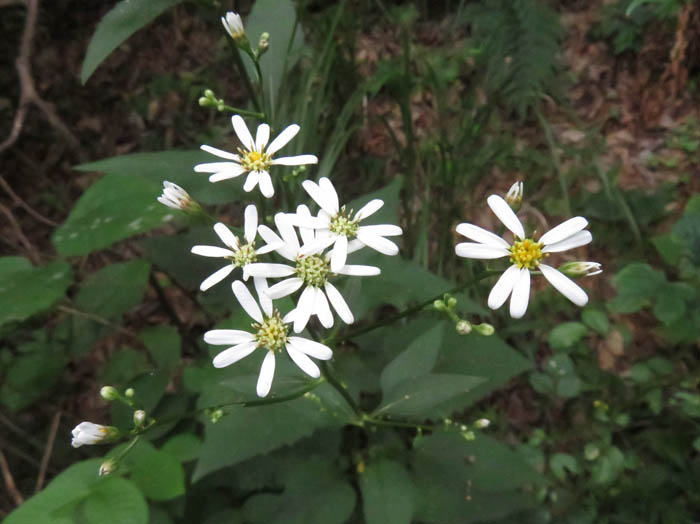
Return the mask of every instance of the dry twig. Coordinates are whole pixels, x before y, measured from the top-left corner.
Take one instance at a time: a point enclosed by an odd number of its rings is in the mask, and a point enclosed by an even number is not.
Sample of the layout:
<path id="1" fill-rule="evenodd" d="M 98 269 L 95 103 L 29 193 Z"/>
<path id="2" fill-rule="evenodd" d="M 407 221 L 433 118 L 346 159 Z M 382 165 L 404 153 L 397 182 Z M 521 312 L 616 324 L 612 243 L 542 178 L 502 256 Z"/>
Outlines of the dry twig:
<path id="1" fill-rule="evenodd" d="M 59 425 L 62 412 L 58 411 L 53 415 L 46 446 L 41 462 L 35 488 L 35 493 L 40 491 L 44 482 L 48 465 L 52 452 L 55 439 Z"/>
<path id="2" fill-rule="evenodd" d="M 0 469 L 2 472 L 5 485 L 7 490 L 9 494 L 12 498 L 17 506 L 21 505 L 24 501 L 23 497 L 17 488 L 15 484 L 14 479 L 10 470 L 4 454 L 2 450 L 0 450 Z"/>

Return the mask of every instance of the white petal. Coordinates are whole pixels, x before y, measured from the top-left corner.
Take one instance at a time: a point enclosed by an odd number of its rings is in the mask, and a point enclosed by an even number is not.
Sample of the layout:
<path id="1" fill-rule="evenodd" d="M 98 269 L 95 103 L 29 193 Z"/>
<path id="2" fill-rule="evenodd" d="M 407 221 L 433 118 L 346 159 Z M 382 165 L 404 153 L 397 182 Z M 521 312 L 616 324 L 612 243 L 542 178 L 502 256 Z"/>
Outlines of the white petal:
<path id="1" fill-rule="evenodd" d="M 275 356 L 273 351 L 268 351 L 262 363 L 256 388 L 256 392 L 259 397 L 265 397 L 269 393 L 274 376 L 275 366 Z"/>
<path id="2" fill-rule="evenodd" d="M 332 272 L 336 273 L 342 269 L 346 262 L 347 258 L 347 254 L 348 242 L 347 237 L 343 236 L 337 236 L 332 252 L 331 257 L 331 262 L 330 267 Z"/>
<path id="3" fill-rule="evenodd" d="M 369 247 L 383 254 L 392 256 L 397 254 L 399 250 L 397 245 L 393 242 L 383 237 L 374 235 L 373 234 L 358 230 L 357 237 L 360 241 Z"/>
<path id="4" fill-rule="evenodd" d="M 335 200 L 334 200 L 332 195 L 323 190 L 319 185 L 310 180 L 307 180 L 302 183 L 302 187 L 306 190 L 310 197 L 327 213 L 332 216 L 336 215 L 338 212 L 337 196 Z"/>
<path id="5" fill-rule="evenodd" d="M 199 164 L 194 166 L 194 171 L 200 173 L 213 173 L 226 172 L 230 171 L 234 173 L 233 176 L 236 176 L 246 170 L 240 164 L 232 162 L 212 162 Z"/>
<path id="6" fill-rule="evenodd" d="M 304 256 L 309 255 L 318 254 L 335 242 L 339 235 L 332 234 L 328 236 L 324 236 L 320 238 L 317 237 L 313 242 L 306 244 L 302 247 L 299 253 Z"/>
<path id="7" fill-rule="evenodd" d="M 262 313 L 257 303 L 245 285 L 240 281 L 234 281 L 232 284 L 232 289 L 239 302 L 248 315 L 256 321 L 260 323 L 264 321 Z"/>
<path id="8" fill-rule="evenodd" d="M 270 128 L 268 124 L 263 123 L 258 126 L 256 134 L 255 145 L 255 149 L 260 152 L 262 151 L 267 144 L 269 140 L 270 132 Z"/>
<path id="9" fill-rule="evenodd" d="M 381 225 L 376 225 L 362 226 L 358 228 L 359 231 L 363 231 L 379 236 L 397 236 L 402 235 L 403 232 L 401 227 L 394 225 L 386 224 Z"/>
<path id="10" fill-rule="evenodd" d="M 215 356 L 212 363 L 215 368 L 220 368 L 228 366 L 251 354 L 256 348 L 256 341 L 249 341 L 229 348 L 221 352 Z"/>
<path id="11" fill-rule="evenodd" d="M 271 297 L 268 294 L 268 287 L 267 280 L 263 277 L 254 277 L 254 286 L 256 290 L 258 297 L 259 302 L 262 309 L 266 316 L 269 317 L 273 314 L 273 309 Z"/>
<path id="12" fill-rule="evenodd" d="M 294 214 L 288 213 L 289 218 L 293 225 L 297 227 L 303 227 L 311 229 L 315 229 L 328 228 L 330 224 L 330 219 L 323 217 L 315 217 L 310 215 L 308 216 L 299 216 L 298 214 Z"/>
<path id="13" fill-rule="evenodd" d="M 466 258 L 481 259 L 496 259 L 509 255 L 509 251 L 505 248 L 476 243 L 463 242 L 456 245 L 455 251 L 458 256 Z"/>
<path id="14" fill-rule="evenodd" d="M 284 247 L 284 243 L 281 241 L 276 244 L 267 244 L 255 250 L 257 255 L 261 255 L 269 253 L 273 251 L 276 251 Z M 293 260 L 295 257 L 292 256 L 291 260 Z"/>
<path id="15" fill-rule="evenodd" d="M 282 256 L 288 260 L 295 261 L 297 253 L 288 246 L 285 243 L 272 229 L 265 225 L 260 225 L 258 228 L 258 232 L 263 239 L 268 245 L 255 252 L 264 253 L 274 250 L 278 252 Z M 272 249 L 269 248 L 273 245 Z"/>
<path id="16" fill-rule="evenodd" d="M 584 306 L 588 301 L 588 297 L 584 290 L 573 281 L 557 270 L 545 264 L 540 264 L 539 267 L 545 277 L 553 287 L 554 287 L 569 300 L 578 306 Z"/>
<path id="17" fill-rule="evenodd" d="M 272 160 L 272 164 L 275 165 L 296 166 L 301 165 L 318 164 L 318 158 L 314 155 L 306 154 L 304 155 L 300 155 L 289 157 L 283 157 L 277 158 Z"/>
<path id="18" fill-rule="evenodd" d="M 561 241 L 551 244 L 546 245 L 542 250 L 543 253 L 561 252 L 588 244 L 592 241 L 592 234 L 588 231 L 580 231 Z"/>
<path id="19" fill-rule="evenodd" d="M 520 269 L 515 281 L 510 301 L 510 314 L 512 318 L 521 318 L 526 312 L 529 303 L 530 287 L 530 273 L 527 268 Z"/>
<path id="20" fill-rule="evenodd" d="M 322 360 L 330 360 L 332 357 L 332 350 L 323 344 L 305 338 L 294 336 L 290 336 L 288 339 L 288 343 L 293 345 L 294 348 L 312 357 Z"/>
<path id="21" fill-rule="evenodd" d="M 244 211 L 244 236 L 247 242 L 251 243 L 255 240 L 258 223 L 258 216 L 257 209 L 255 205 L 251 204 L 246 207 Z"/>
<path id="22" fill-rule="evenodd" d="M 298 290 L 303 284 L 303 279 L 296 277 L 286 279 L 272 286 L 268 289 L 267 294 L 271 299 L 277 299 L 282 298 L 291 294 Z"/>
<path id="23" fill-rule="evenodd" d="M 235 132 L 244 147 L 250 151 L 253 151 L 255 148 L 255 144 L 253 138 L 248 129 L 243 119 L 240 115 L 232 115 L 232 124 Z"/>
<path id="24" fill-rule="evenodd" d="M 246 270 L 248 274 L 254 277 L 279 278 L 295 274 L 296 270 L 289 266 L 283 264 L 269 263 L 254 263 L 246 265 Z"/>
<path id="25" fill-rule="evenodd" d="M 335 210 L 335 213 L 331 213 L 332 216 L 337 213 L 340 208 L 338 196 L 336 191 L 331 181 L 326 177 L 321 177 L 318 182 L 319 186 L 323 192 L 327 197 Z"/>
<path id="26" fill-rule="evenodd" d="M 237 345 L 255 340 L 255 336 L 251 333 L 242 330 L 224 329 L 220 329 L 216 330 L 211 330 L 206 332 L 203 338 L 206 343 L 214 345 Z"/>
<path id="27" fill-rule="evenodd" d="M 488 297 L 488 307 L 494 310 L 498 309 L 504 304 L 511 292 L 519 274 L 519 268 L 513 265 L 508 268 L 501 276 L 492 289 Z"/>
<path id="28" fill-rule="evenodd" d="M 260 172 L 256 171 L 251 171 L 247 177 L 245 182 L 243 186 L 244 191 L 248 192 L 252 191 L 257 184 L 260 178 Z"/>
<path id="29" fill-rule="evenodd" d="M 524 228 L 512 209 L 504 199 L 497 195 L 492 195 L 488 197 L 487 202 L 490 208 L 503 224 L 520 239 L 525 238 Z"/>
<path id="30" fill-rule="evenodd" d="M 237 250 L 239 246 L 239 242 L 237 238 L 224 223 L 216 223 L 214 226 L 214 230 L 224 244 L 228 247 L 233 250 Z"/>
<path id="31" fill-rule="evenodd" d="M 588 221 L 584 217 L 578 216 L 579 217 L 574 217 L 560 224 L 549 231 L 540 238 L 539 242 L 545 245 L 553 244 L 561 241 L 584 229 L 588 225 Z"/>
<path id="32" fill-rule="evenodd" d="M 314 309 L 316 290 L 317 289 L 311 286 L 306 286 L 302 292 L 297 304 L 293 327 L 295 333 L 300 333 L 305 328 Z"/>
<path id="33" fill-rule="evenodd" d="M 223 257 L 229 257 L 235 254 L 232 250 L 215 246 L 196 245 L 191 248 L 191 253 L 196 254 L 201 256 L 218 258 Z"/>
<path id="34" fill-rule="evenodd" d="M 294 322 L 295 315 L 296 313 L 296 309 L 293 309 L 287 313 L 282 319 L 282 322 L 286 324 Z"/>
<path id="35" fill-rule="evenodd" d="M 286 349 L 290 357 L 297 366 L 305 373 L 313 378 L 318 378 L 320 375 L 320 371 L 317 365 L 304 353 L 295 349 L 291 344 L 287 344 Z"/>
<path id="36" fill-rule="evenodd" d="M 314 311 L 322 325 L 327 329 L 332 327 L 334 323 L 333 315 L 331 311 L 324 291 L 320 288 L 316 288 L 316 294 L 314 306 Z"/>
<path id="37" fill-rule="evenodd" d="M 261 171 L 259 175 L 259 186 L 261 192 L 265 198 L 271 198 L 274 194 L 274 187 L 270 176 L 267 171 Z"/>
<path id="38" fill-rule="evenodd" d="M 380 209 L 385 203 L 380 199 L 373 199 L 357 211 L 354 218 L 356 220 L 362 220 L 370 216 Z"/>
<path id="39" fill-rule="evenodd" d="M 222 158 L 235 161 L 236 162 L 240 162 L 240 158 L 237 154 L 231 153 L 211 146 L 203 145 L 199 148 L 204 151 Z"/>
<path id="40" fill-rule="evenodd" d="M 278 230 L 286 245 L 292 250 L 298 253 L 300 248 L 299 241 L 293 226 L 289 218 L 283 213 L 277 213 L 274 218 Z"/>
<path id="41" fill-rule="evenodd" d="M 236 168 L 237 169 L 232 169 L 224 171 L 219 172 L 209 177 L 209 182 L 214 183 L 225 180 L 237 177 L 247 171 L 241 167 L 240 169 Z"/>
<path id="42" fill-rule="evenodd" d="M 350 309 L 339 291 L 328 281 L 325 285 L 325 289 L 328 299 L 339 316 L 346 324 L 352 324 L 354 321 L 354 317 Z"/>
<path id="43" fill-rule="evenodd" d="M 206 278 L 200 285 L 200 289 L 202 292 L 206 291 L 226 278 L 233 270 L 235 266 L 232 264 L 228 264 Z"/>
<path id="44" fill-rule="evenodd" d="M 466 237 L 479 243 L 495 247 L 500 247 L 508 249 L 511 246 L 505 240 L 495 234 L 475 225 L 468 223 L 461 223 L 456 228 L 456 232 Z"/>
<path id="45" fill-rule="evenodd" d="M 362 242 L 356 239 L 352 239 L 348 244 L 348 254 L 350 254 L 360 250 L 364 248 L 365 246 Z"/>
<path id="46" fill-rule="evenodd" d="M 380 268 L 372 266 L 362 265 L 346 265 L 337 273 L 340 274 L 354 276 L 372 276 L 379 275 L 381 272 Z"/>
<path id="47" fill-rule="evenodd" d="M 272 155 L 282 148 L 299 132 L 300 128 L 297 124 L 292 124 L 286 128 L 271 142 L 267 148 L 266 152 L 270 155 Z"/>

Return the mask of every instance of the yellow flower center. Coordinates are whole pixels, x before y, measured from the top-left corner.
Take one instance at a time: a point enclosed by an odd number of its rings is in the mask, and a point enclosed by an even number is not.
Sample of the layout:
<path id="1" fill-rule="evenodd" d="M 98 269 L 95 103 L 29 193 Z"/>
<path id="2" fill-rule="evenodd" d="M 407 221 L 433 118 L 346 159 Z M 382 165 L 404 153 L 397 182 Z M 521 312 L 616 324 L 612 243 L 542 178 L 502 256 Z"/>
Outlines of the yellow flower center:
<path id="1" fill-rule="evenodd" d="M 233 262 L 234 266 L 238 267 L 242 267 L 246 265 L 257 261 L 257 255 L 254 246 L 254 242 L 253 243 L 241 245 L 232 257 L 227 257 Z"/>
<path id="2" fill-rule="evenodd" d="M 354 238 L 357 234 L 358 226 L 357 222 L 350 219 L 353 211 L 346 213 L 345 206 L 343 206 L 337 215 L 331 219 L 329 228 L 332 233 L 350 238 Z"/>
<path id="3" fill-rule="evenodd" d="M 253 323 L 252 328 L 257 331 L 256 335 L 257 347 L 262 348 L 266 348 L 272 351 L 280 351 L 285 345 L 287 341 L 288 327 L 284 324 L 278 311 L 275 311 L 272 316 L 268 317 L 261 323 Z"/>
<path id="4" fill-rule="evenodd" d="M 246 151 L 239 149 L 239 154 L 241 161 L 241 165 L 248 171 L 259 171 L 268 170 L 271 165 L 272 159 L 270 155 L 264 152 L 254 151 Z"/>
<path id="5" fill-rule="evenodd" d="M 514 242 L 510 250 L 510 262 L 520 268 L 532 269 L 536 268 L 541 260 L 546 255 L 541 252 L 543 245 L 530 239 L 525 239 L 523 240 Z"/>
<path id="6" fill-rule="evenodd" d="M 328 276 L 330 272 L 330 265 L 325 259 L 315 255 L 297 258 L 296 267 L 296 272 L 299 278 L 303 280 L 305 284 L 317 288 L 325 285 Z"/>

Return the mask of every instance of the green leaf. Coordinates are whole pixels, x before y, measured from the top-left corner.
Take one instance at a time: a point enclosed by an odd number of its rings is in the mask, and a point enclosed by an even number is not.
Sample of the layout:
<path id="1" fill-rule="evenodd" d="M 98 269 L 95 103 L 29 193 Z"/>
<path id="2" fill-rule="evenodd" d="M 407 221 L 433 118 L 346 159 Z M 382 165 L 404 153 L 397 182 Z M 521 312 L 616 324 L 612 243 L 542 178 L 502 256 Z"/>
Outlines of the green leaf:
<path id="1" fill-rule="evenodd" d="M 415 496 L 415 488 L 407 471 L 401 463 L 385 458 L 379 458 L 368 463 L 364 472 L 359 476 L 359 483 L 362 495 L 365 520 L 368 524 L 410 524 L 413 515 Z"/>
<path id="2" fill-rule="evenodd" d="M 184 471 L 179 461 L 169 453 L 161 450 L 157 450 L 149 442 L 141 440 L 126 457 L 125 461 L 131 470 L 131 479 L 140 489 L 147 498 L 158 501 L 167 500 L 177 497 L 185 493 Z"/>
<path id="3" fill-rule="evenodd" d="M 179 363 L 181 352 L 181 346 L 180 337 L 176 328 L 169 326 L 157 326 L 145 330 L 140 333 L 140 338 L 144 343 L 154 361 L 160 368 L 167 369 L 171 369 Z"/>
<path id="4" fill-rule="evenodd" d="M 90 42 L 81 70 L 81 82 L 85 84 L 97 67 L 109 54 L 134 33 L 167 9 L 181 2 L 183 0 L 123 0 L 104 16 L 100 22 Z"/>
<path id="5" fill-rule="evenodd" d="M 21 410 L 50 393 L 53 386 L 59 379 L 64 371 L 68 358 L 62 353 L 57 352 L 49 345 L 45 345 L 42 350 L 30 355 L 23 355 L 15 357 L 4 375 L 4 379 L 0 391 L 0 400 L 9 409 L 14 412 Z"/>
<path id="6" fill-rule="evenodd" d="M 615 275 L 614 281 L 618 291 L 618 296 L 608 302 L 609 307 L 613 312 L 622 313 L 632 313 L 638 311 L 648 304 L 665 282 L 665 275 L 661 272 L 653 269 L 648 264 L 638 263 L 634 263 L 628 265 Z"/>
<path id="7" fill-rule="evenodd" d="M 653 309 L 654 315 L 665 324 L 669 325 L 681 319 L 684 315 L 686 311 L 686 300 L 694 298 L 695 290 L 691 287 L 682 283 L 670 283 L 661 287 L 655 301 Z"/>
<path id="8" fill-rule="evenodd" d="M 579 467 L 576 458 L 571 455 L 564 453 L 556 453 L 549 459 L 550 467 L 555 477 L 561 481 L 565 481 L 568 472 L 575 474 L 579 473 Z"/>
<path id="9" fill-rule="evenodd" d="M 624 456 L 618 447 L 612 446 L 607 450 L 605 454 L 598 458 L 594 463 L 591 469 L 591 477 L 594 483 L 599 484 L 608 484 L 614 481 L 624 469 Z"/>
<path id="10" fill-rule="evenodd" d="M 148 524 L 148 506 L 139 489 L 126 479 L 118 477 L 105 478 L 95 485 L 90 494 L 85 500 L 82 511 L 85 522 L 89 524 Z"/>
<path id="11" fill-rule="evenodd" d="M 551 394 L 554 390 L 555 385 L 554 381 L 551 376 L 545 373 L 539 372 L 534 372 L 530 374 L 529 379 L 530 383 L 535 390 L 539 393 L 546 394 Z"/>
<path id="12" fill-rule="evenodd" d="M 414 340 L 409 346 L 385 367 L 381 375 L 380 381 L 383 392 L 388 392 L 402 381 L 426 375 L 432 370 L 435 365 L 437 357 L 443 338 L 444 324 L 440 322 Z"/>
<path id="13" fill-rule="evenodd" d="M 548 341 L 553 350 L 564 350 L 571 347 L 584 337 L 588 330 L 584 324 L 577 322 L 565 322 L 555 327 L 549 334 Z"/>
<path id="14" fill-rule="evenodd" d="M 46 266 L 40 267 L 33 267 L 26 259 L 19 257 L 1 257 L 0 262 L 0 325 L 10 321 L 22 321 L 49 308 L 64 295 L 72 280 L 71 267 L 64 261 L 55 261 Z"/>
<path id="15" fill-rule="evenodd" d="M 585 308 L 582 313 L 582 320 L 585 325 L 599 334 L 605 336 L 609 330 L 610 326 L 610 322 L 606 314 L 602 311 L 590 308 Z"/>
<path id="16" fill-rule="evenodd" d="M 146 372 L 149 367 L 146 358 L 143 353 L 137 351 L 132 349 L 125 348 L 119 350 L 113 354 L 103 368 L 100 374 L 100 378 L 101 382 L 107 384 L 122 385 L 127 383 L 138 375 Z"/>
<path id="17" fill-rule="evenodd" d="M 383 413 L 401 416 L 417 416 L 425 418 L 440 416 L 439 414 L 432 411 L 434 407 L 469 392 L 488 378 L 454 374 L 431 374 L 404 380 L 386 392 L 381 405 L 375 410 L 375 414 Z"/>
<path id="18" fill-rule="evenodd" d="M 202 444 L 201 439 L 196 435 L 189 433 L 179 433 L 171 438 L 162 446 L 161 451 L 169 454 L 181 462 L 188 462 L 197 458 Z"/>
<path id="19" fill-rule="evenodd" d="M 224 182 L 214 184 L 209 182 L 207 175 L 193 172 L 194 166 L 199 163 L 212 162 L 214 157 L 210 154 L 199 150 L 170 151 L 133 153 L 104 159 L 89 163 L 78 165 L 74 169 L 85 172 L 97 172 L 127 178 L 141 178 L 149 180 L 154 186 L 162 189 L 162 182 L 167 180 L 180 186 L 188 192 L 194 199 L 203 204 L 221 204 L 243 199 L 244 192 L 241 184 Z"/>
<path id="20" fill-rule="evenodd" d="M 117 318 L 139 303 L 146 291 L 150 269 L 150 264 L 142 260 L 137 259 L 128 262 L 114 264 L 105 267 L 92 275 L 83 283 L 75 300 L 78 309 L 107 318 Z"/>
<path id="21" fill-rule="evenodd" d="M 581 392 L 582 381 L 577 375 L 568 375 L 557 381 L 555 392 L 559 397 L 566 398 L 571 398 L 576 396 Z"/>
<path id="22" fill-rule="evenodd" d="M 156 199 L 161 193 L 160 185 L 138 177 L 123 177 L 112 175 L 107 175 L 88 188 L 80 198 L 66 221 L 53 233 L 52 240 L 59 254 L 63 256 L 85 255 L 97 250 L 105 248 L 121 240 L 146 232 L 159 225 L 173 216 L 168 208 L 158 203 Z"/>
<path id="23" fill-rule="evenodd" d="M 267 93 L 273 93 L 273 99 L 277 100 L 284 85 L 282 81 L 285 71 L 289 71 L 299 58 L 299 51 L 303 44 L 303 29 L 299 26 L 295 27 L 297 23 L 297 17 L 294 5 L 290 0 L 257 0 L 254 4 L 250 15 L 246 21 L 245 30 L 253 48 L 257 47 L 261 34 L 267 31 L 270 35 L 270 46 L 260 60 L 264 86 Z M 245 54 L 244 59 L 249 78 L 254 79 L 256 74 L 252 63 Z"/>

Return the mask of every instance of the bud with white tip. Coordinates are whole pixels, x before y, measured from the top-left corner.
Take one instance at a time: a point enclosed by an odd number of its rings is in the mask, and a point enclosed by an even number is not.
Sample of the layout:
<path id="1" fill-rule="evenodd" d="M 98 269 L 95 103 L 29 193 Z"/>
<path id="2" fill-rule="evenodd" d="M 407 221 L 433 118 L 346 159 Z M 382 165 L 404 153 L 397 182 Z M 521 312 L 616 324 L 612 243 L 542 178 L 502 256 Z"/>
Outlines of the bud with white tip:
<path id="1" fill-rule="evenodd" d="M 568 262 L 559 267 L 559 271 L 566 275 L 574 277 L 593 276 L 602 273 L 602 267 L 600 263 L 588 261 L 577 261 L 575 262 Z"/>
<path id="2" fill-rule="evenodd" d="M 100 396 L 104 399 L 108 401 L 119 400 L 120 396 L 119 392 L 114 387 L 110 386 L 103 386 L 100 391 Z"/>
<path id="3" fill-rule="evenodd" d="M 478 428 L 479 429 L 483 429 L 487 428 L 490 424 L 490 420 L 485 418 L 481 418 L 474 422 L 474 427 Z"/>
<path id="4" fill-rule="evenodd" d="M 136 410 L 133 415 L 133 421 L 135 426 L 138 427 L 142 427 L 145 423 L 147 418 L 146 413 L 144 410 Z"/>
<path id="5" fill-rule="evenodd" d="M 119 466 L 118 462 L 115 458 L 111 458 L 106 460 L 100 465 L 99 472 L 99 476 L 106 476 L 111 474 L 117 470 Z"/>
<path id="6" fill-rule="evenodd" d="M 184 189 L 177 185 L 168 181 L 163 181 L 163 194 L 157 198 L 158 202 L 171 208 L 183 211 L 192 211 L 198 207 L 198 205 Z"/>
<path id="7" fill-rule="evenodd" d="M 461 335 L 466 335 L 472 332 L 472 325 L 467 321 L 462 319 L 457 322 L 455 326 L 457 333 Z"/>
<path id="8" fill-rule="evenodd" d="M 505 197 L 506 202 L 513 208 L 519 208 L 522 201 L 523 195 L 523 181 L 518 181 L 513 184 L 506 194 Z"/>
<path id="9" fill-rule="evenodd" d="M 483 336 L 490 336 L 495 333 L 495 329 L 492 324 L 484 323 L 472 326 L 474 330 L 478 333 Z"/>
<path id="10" fill-rule="evenodd" d="M 119 435 L 119 430 L 111 426 L 105 426 L 85 421 L 75 427 L 72 431 L 72 440 L 71 445 L 76 448 L 85 445 L 92 445 L 102 443 L 110 442 L 116 439 Z"/>
<path id="11" fill-rule="evenodd" d="M 238 41 L 243 39 L 247 39 L 242 20 L 239 14 L 234 12 L 227 12 L 225 16 L 221 18 L 222 24 L 227 32 L 234 40 Z"/>

